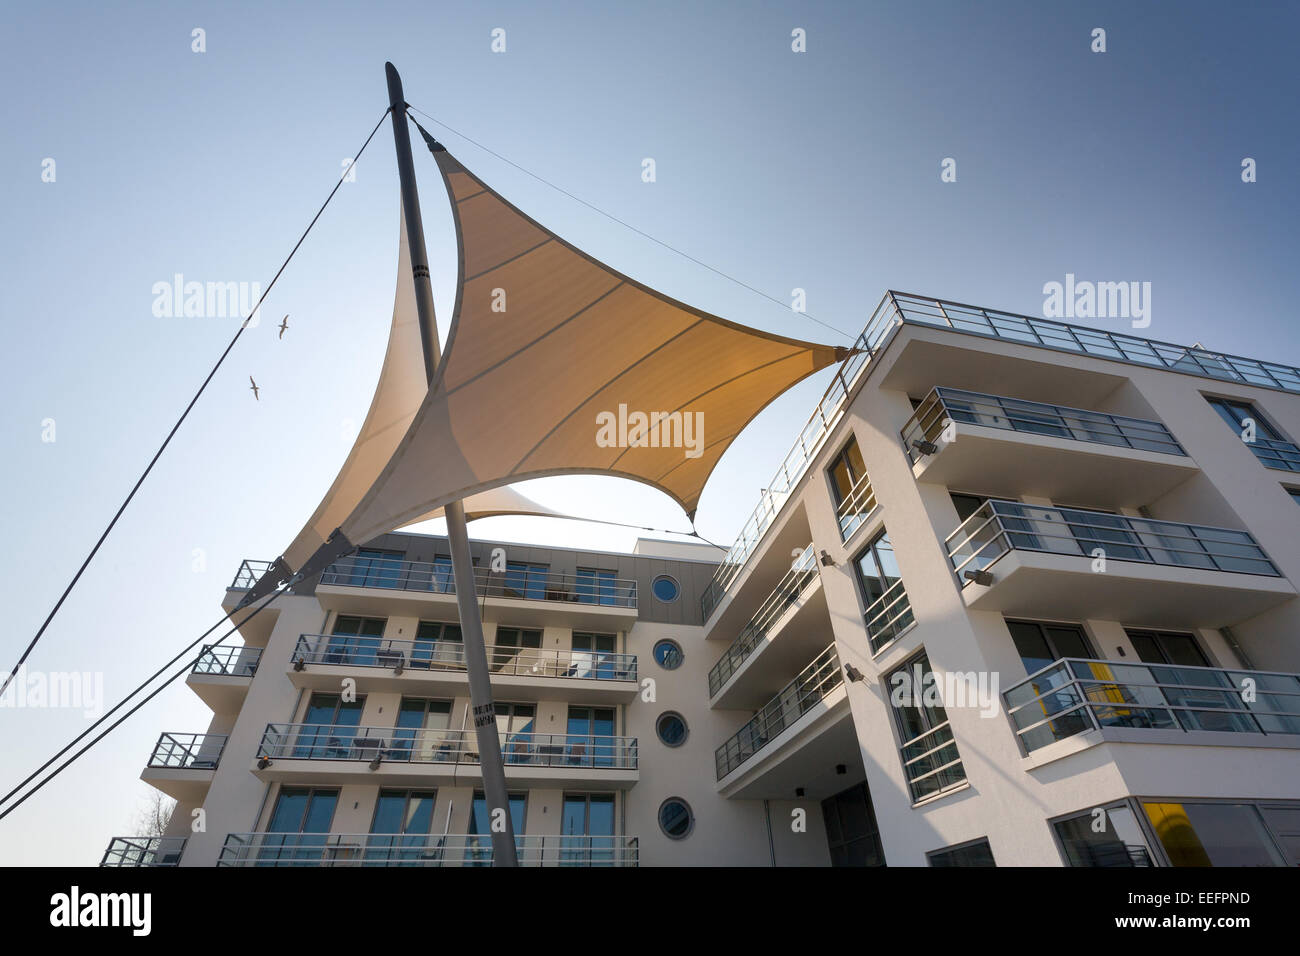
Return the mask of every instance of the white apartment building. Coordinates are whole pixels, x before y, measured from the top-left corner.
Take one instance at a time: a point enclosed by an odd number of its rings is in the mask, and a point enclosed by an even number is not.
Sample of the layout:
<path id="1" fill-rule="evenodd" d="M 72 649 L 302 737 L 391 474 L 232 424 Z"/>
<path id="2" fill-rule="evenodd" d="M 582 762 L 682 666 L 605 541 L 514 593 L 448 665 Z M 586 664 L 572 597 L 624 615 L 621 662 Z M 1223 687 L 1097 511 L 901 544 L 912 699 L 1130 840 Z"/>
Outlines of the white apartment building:
<path id="1" fill-rule="evenodd" d="M 893 865 L 1104 866 L 1297 865 L 1300 850 L 1300 368 L 931 299 L 887 293 L 732 550 L 641 540 L 630 555 L 475 541 L 473 551 L 514 825 L 523 865 Z M 214 712 L 204 733 L 164 733 L 141 777 L 178 801 L 168 837 L 114 839 L 105 865 L 475 865 L 492 858 L 445 540 L 397 532 L 371 542 L 242 627 L 243 646 L 205 652 L 187 682 Z M 222 605 L 232 610 L 260 569 L 246 561 Z M 203 808 L 204 830 L 192 833 L 192 810 Z"/>

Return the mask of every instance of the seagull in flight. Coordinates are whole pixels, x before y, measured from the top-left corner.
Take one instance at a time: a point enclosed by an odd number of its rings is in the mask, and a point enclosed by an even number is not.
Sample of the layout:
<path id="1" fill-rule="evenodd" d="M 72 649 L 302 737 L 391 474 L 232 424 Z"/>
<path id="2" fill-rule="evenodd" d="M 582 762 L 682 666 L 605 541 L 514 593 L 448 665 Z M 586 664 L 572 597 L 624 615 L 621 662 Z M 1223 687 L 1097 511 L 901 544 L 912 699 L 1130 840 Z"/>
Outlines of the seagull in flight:
<path id="1" fill-rule="evenodd" d="M 254 393 L 255 400 L 259 400 L 259 390 L 251 374 L 250 377 L 251 389 Z"/>
<path id="2" fill-rule="evenodd" d="M 282 339 L 284 332 L 288 327 L 287 319 L 289 318 L 287 313 L 282 320 L 282 322 L 279 327 L 279 338 Z"/>

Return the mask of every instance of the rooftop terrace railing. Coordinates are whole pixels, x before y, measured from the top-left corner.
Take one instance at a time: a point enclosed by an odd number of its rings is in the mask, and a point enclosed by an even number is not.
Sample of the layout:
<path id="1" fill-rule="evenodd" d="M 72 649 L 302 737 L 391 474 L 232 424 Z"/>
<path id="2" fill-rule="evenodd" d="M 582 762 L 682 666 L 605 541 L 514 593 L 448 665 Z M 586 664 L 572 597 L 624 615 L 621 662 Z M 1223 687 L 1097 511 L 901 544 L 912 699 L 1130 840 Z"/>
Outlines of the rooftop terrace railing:
<path id="1" fill-rule="evenodd" d="M 925 325 L 1215 379 L 1300 393 L 1300 368 L 1203 349 L 1168 343 L 890 290 L 884 295 L 777 473 L 752 516 L 746 522 L 732 548 L 727 552 L 700 601 L 706 623 L 732 586 L 841 415 L 843 403 L 873 356 L 885 345 L 893 331 L 903 324 Z"/>
<path id="2" fill-rule="evenodd" d="M 711 697 L 715 695 L 763 641 L 773 625 L 787 609 L 797 602 L 803 594 L 818 578 L 817 565 L 812 545 L 811 544 L 792 562 L 791 568 L 782 579 L 710 671 L 709 676 L 709 691 Z"/>
<path id="3" fill-rule="evenodd" d="M 1090 557 L 1099 548 L 1108 560 L 1124 561 L 1279 577 L 1279 571 L 1247 531 L 1162 521 L 1079 509 L 1048 507 L 990 498 L 947 538 L 947 550 L 953 567 L 964 587 L 968 571 L 983 571 L 1013 549 Z"/>
<path id="4" fill-rule="evenodd" d="M 244 559 L 241 563 L 231 584 L 230 589 L 246 590 L 251 589 L 264 573 L 272 568 L 273 562 L 269 561 L 252 559 Z"/>
<path id="5" fill-rule="evenodd" d="M 178 866 L 186 841 L 185 837 L 142 837 L 116 837 L 111 840 L 100 862 L 100 867 Z"/>
<path id="6" fill-rule="evenodd" d="M 480 764 L 476 733 L 464 730 L 332 725 L 328 724 L 267 724 L 259 754 L 274 759 L 350 761 L 476 765 Z M 519 732 L 501 734 L 502 757 L 507 766 L 603 769 L 638 769 L 638 750 L 636 737 Z"/>
<path id="7" fill-rule="evenodd" d="M 409 670 L 416 672 L 466 672 L 463 642 L 447 640 L 389 640 L 377 637 L 348 635 L 302 634 L 299 638 L 292 660 L 309 664 L 369 667 Z M 637 682 L 637 656 L 592 650 L 548 649 L 489 644 L 486 648 L 489 668 L 493 675 Z"/>
<path id="8" fill-rule="evenodd" d="M 538 567 L 524 569 L 494 572 L 487 568 L 475 568 L 475 591 L 480 596 L 522 600 L 549 601 L 633 609 L 637 607 L 636 580 L 594 574 L 558 572 Z M 363 556 L 339 559 L 321 574 L 321 586 L 351 586 L 455 594 L 455 585 L 450 562 L 420 562 L 391 558 Z"/>
<path id="9" fill-rule="evenodd" d="M 844 675 L 833 643 L 825 649 L 733 736 L 715 750 L 716 779 L 721 780 L 763 749 L 842 684 Z"/>
<path id="10" fill-rule="evenodd" d="M 901 431 L 904 448 L 913 465 L 924 456 L 918 445 L 937 443 L 948 421 L 1100 444 L 1185 456 L 1186 452 L 1162 423 L 1057 405 L 1022 400 L 945 387 L 935 387 L 927 396 Z"/>
<path id="11" fill-rule="evenodd" d="M 1007 711 L 1023 752 L 1027 754 L 1049 744 L 1089 730 L 1114 727 L 1148 730 L 1208 731 L 1268 735 L 1286 734 L 1300 735 L 1300 674 L 1199 667 L 1129 663 L 1092 659 L 1064 658 L 1049 665 L 1003 693 Z"/>
<path id="12" fill-rule="evenodd" d="M 229 833 L 217 861 L 219 867 L 256 866 L 326 867 L 345 866 L 393 867 L 491 866 L 493 853 L 490 834 L 383 834 L 283 833 Z M 521 866 L 638 866 L 639 840 L 634 836 L 540 835 L 516 835 L 515 839 L 518 861 Z"/>

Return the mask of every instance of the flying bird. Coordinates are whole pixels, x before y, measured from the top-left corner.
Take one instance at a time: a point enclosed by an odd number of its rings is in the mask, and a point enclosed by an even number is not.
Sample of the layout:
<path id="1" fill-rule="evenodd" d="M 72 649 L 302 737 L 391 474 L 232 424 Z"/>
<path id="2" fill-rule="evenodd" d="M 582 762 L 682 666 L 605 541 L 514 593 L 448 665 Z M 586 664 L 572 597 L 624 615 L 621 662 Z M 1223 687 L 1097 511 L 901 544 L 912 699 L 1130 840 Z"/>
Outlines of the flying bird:
<path id="1" fill-rule="evenodd" d="M 250 376 L 251 389 L 254 393 L 255 400 L 259 400 L 259 390 L 252 376 Z"/>
<path id="2" fill-rule="evenodd" d="M 284 332 L 288 327 L 287 319 L 289 318 L 287 313 L 282 320 L 282 322 L 279 328 L 279 338 L 282 339 Z"/>

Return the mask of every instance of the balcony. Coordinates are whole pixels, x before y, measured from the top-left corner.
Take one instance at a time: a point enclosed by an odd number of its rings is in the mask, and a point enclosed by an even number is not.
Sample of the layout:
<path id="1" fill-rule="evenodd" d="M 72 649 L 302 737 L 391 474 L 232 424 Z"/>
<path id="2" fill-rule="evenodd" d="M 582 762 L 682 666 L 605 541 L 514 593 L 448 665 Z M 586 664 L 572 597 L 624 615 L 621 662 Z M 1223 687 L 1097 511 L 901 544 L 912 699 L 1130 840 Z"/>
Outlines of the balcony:
<path id="1" fill-rule="evenodd" d="M 860 754 L 849 711 L 842 670 L 834 644 L 826 648 L 764 706 L 736 734 L 715 750 L 715 766 L 719 792 L 728 797 L 759 798 L 788 797 L 796 787 L 804 787 L 812 799 L 831 794 L 846 784 L 832 769 L 838 764 L 860 764 Z"/>
<path id="2" fill-rule="evenodd" d="M 245 698 L 262 653 L 261 648 L 246 646 L 222 646 L 214 647 L 205 645 L 186 679 L 187 684 L 215 713 L 228 714 L 237 712 Z"/>
<path id="3" fill-rule="evenodd" d="M 736 685 L 732 682 L 743 669 L 748 685 L 766 690 L 754 705 L 767 699 L 774 688 L 780 685 L 787 674 L 818 647 L 807 647 L 809 634 L 826 631 L 825 599 L 814 602 L 810 599 L 821 583 L 815 555 L 811 543 L 793 562 L 790 569 L 709 672 L 709 691 L 714 707 L 730 708 L 744 705 L 745 695 L 736 695 Z M 779 647 L 773 643 L 778 634 L 790 630 L 791 640 L 782 642 Z M 824 638 L 812 638 L 820 646 Z M 725 686 L 728 692 L 720 697 Z"/>
<path id="4" fill-rule="evenodd" d="M 1106 507 L 1135 507 L 1155 499 L 1193 475 L 1198 470 L 1163 423 L 946 387 L 933 388 L 900 433 L 916 479 L 955 488 L 998 488 L 1010 495 L 1032 495 L 1057 500 L 1085 500 Z"/>
<path id="5" fill-rule="evenodd" d="M 1053 619 L 1109 619 L 1132 625 L 1197 628 L 1230 626 L 1294 597 L 1295 593 L 1250 534 L 1244 531 L 1154 520 L 1087 510 L 1038 506 L 991 498 L 947 538 L 947 550 L 969 608 Z"/>
<path id="6" fill-rule="evenodd" d="M 365 867 L 411 866 L 432 867 L 489 866 L 494 862 L 490 835 L 475 834 L 383 834 L 271 833 L 229 833 L 216 866 Z M 516 835 L 515 840 L 519 865 L 530 867 L 576 866 L 581 867 L 637 867 L 640 840 L 633 836 L 544 836 Z"/>
<path id="7" fill-rule="evenodd" d="M 117 837 L 112 839 L 100 862 L 100 867 L 177 867 L 186 842 L 185 837 Z"/>
<path id="8" fill-rule="evenodd" d="M 140 778 L 177 800 L 184 802 L 200 802 L 210 784 L 227 740 L 225 734 L 188 734 L 162 733 Z"/>
<path id="9" fill-rule="evenodd" d="M 340 678 L 352 676 L 364 690 L 416 694 L 462 696 L 469 694 L 463 643 L 447 641 L 403 641 L 361 636 L 304 634 L 299 637 L 288 676 L 298 689 L 321 690 L 337 689 Z M 594 703 L 627 703 L 639 693 L 637 656 L 599 651 L 488 645 L 486 651 L 494 688 L 512 700 L 538 700 L 544 697 Z"/>
<path id="10" fill-rule="evenodd" d="M 476 733 L 464 730 L 364 727 L 318 724 L 267 724 L 253 772 L 261 779 L 338 784 L 366 782 L 387 785 L 462 781 L 477 777 L 480 765 Z M 637 738 L 536 733 L 501 734 L 501 751 L 513 785 L 563 787 L 584 782 L 619 788 L 631 787 L 639 777 Z"/>
<path id="11" fill-rule="evenodd" d="M 637 619 L 637 587 L 634 579 L 556 572 L 538 568 L 495 572 L 487 568 L 475 568 L 475 593 L 481 600 L 485 620 L 493 621 L 527 612 L 532 620 L 562 626 L 598 629 L 630 624 Z M 431 563 L 369 557 L 352 557 L 339 560 L 323 572 L 315 593 L 324 608 L 345 613 L 427 613 L 430 603 L 456 611 L 455 585 L 450 562 Z"/>
<path id="12" fill-rule="evenodd" d="M 1253 736 L 1284 736 L 1283 746 L 1300 747 L 1300 675 L 1201 667 L 1125 663 L 1115 661 L 1069 658 L 1056 661 L 1003 693 L 1007 711 L 1024 755 L 1079 734 L 1095 732 L 1099 739 L 1161 743 L 1190 740 L 1187 734 L 1203 735 L 1199 742 L 1250 743 Z"/>

